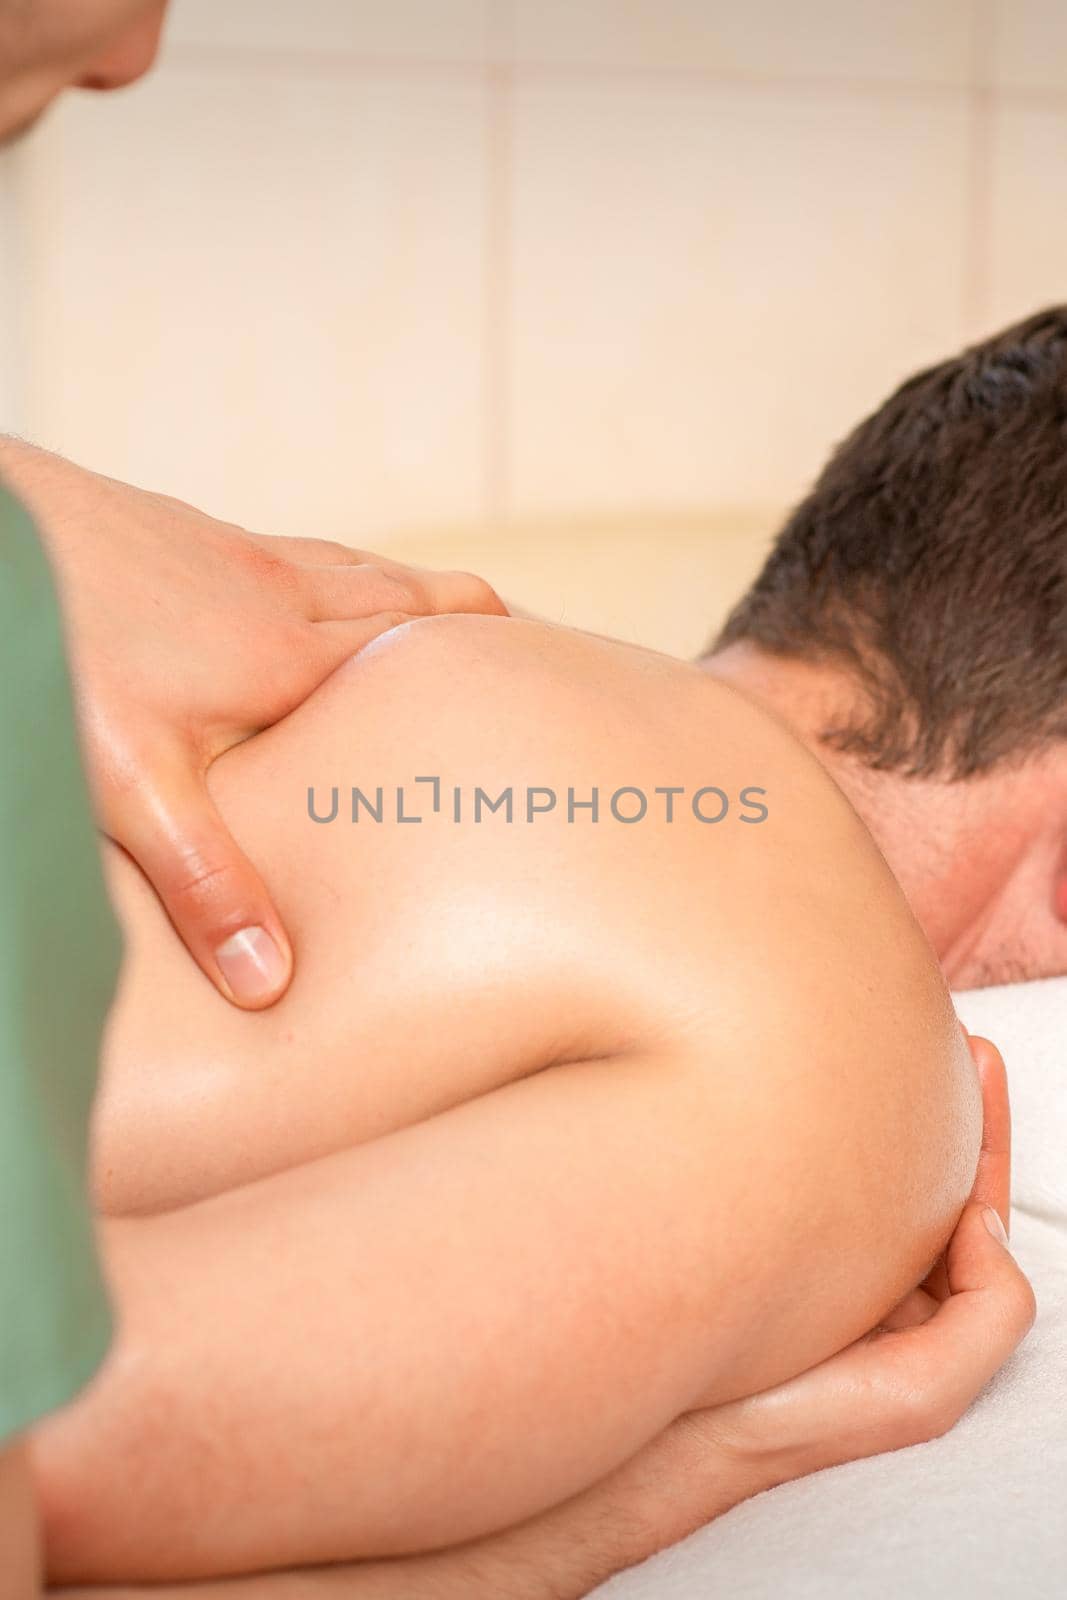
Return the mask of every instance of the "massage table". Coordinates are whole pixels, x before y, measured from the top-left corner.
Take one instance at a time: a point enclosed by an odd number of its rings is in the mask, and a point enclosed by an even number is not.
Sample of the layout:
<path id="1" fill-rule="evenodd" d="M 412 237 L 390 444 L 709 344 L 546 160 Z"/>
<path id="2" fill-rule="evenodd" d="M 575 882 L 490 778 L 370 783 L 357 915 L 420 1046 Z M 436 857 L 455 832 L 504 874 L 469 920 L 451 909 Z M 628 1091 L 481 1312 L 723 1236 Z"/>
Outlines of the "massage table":
<path id="1" fill-rule="evenodd" d="M 951 1432 L 929 1443 L 824 1471 L 750 1499 L 672 1548 L 597 1588 L 596 1600 L 901 1600 L 1064 1600 L 1067 1595 L 1067 977 L 958 994 L 956 1007 L 967 1028 L 995 1040 L 1007 1062 L 1013 1113 L 1012 1247 L 1033 1284 L 1039 1305 L 1037 1323 L 1024 1343 Z"/>

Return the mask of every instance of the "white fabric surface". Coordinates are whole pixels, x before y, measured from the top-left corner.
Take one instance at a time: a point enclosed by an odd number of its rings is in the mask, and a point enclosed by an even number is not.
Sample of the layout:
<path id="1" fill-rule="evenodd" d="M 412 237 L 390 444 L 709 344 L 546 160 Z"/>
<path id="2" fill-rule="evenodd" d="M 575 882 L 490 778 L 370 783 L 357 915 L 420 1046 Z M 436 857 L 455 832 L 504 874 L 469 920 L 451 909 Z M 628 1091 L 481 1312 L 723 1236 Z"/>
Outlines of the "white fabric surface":
<path id="1" fill-rule="evenodd" d="M 949 1435 L 924 1445 L 827 1471 L 755 1497 L 675 1547 L 599 1587 L 596 1600 L 854 1600 L 965 1600 L 1063 1600 L 1067 1593 L 1067 978 L 959 994 L 956 1009 L 971 1031 L 989 1036 L 1000 1046 L 1008 1067 L 1013 1113 L 1013 1249 L 1035 1287 L 1039 1316 L 1030 1337 Z"/>

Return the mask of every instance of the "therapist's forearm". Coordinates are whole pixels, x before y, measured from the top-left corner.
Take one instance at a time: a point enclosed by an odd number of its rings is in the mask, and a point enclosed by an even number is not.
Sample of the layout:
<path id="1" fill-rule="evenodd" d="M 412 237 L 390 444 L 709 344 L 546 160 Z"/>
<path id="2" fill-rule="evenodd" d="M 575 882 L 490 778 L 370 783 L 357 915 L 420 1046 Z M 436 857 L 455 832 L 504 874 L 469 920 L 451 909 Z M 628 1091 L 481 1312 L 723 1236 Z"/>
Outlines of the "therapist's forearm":
<path id="1" fill-rule="evenodd" d="M 91 501 L 111 481 L 52 452 L 14 436 L 0 434 L 0 480 L 24 505 L 33 517 L 43 544 L 48 548 L 56 531 L 67 522 L 84 516 L 87 495 Z"/>
<path id="2" fill-rule="evenodd" d="M 41 542 L 51 556 L 52 533 L 63 518 L 66 485 L 72 473 L 90 483 L 94 475 L 84 471 L 61 458 L 18 438 L 0 434 L 0 482 L 18 498 L 33 518 Z"/>
<path id="3" fill-rule="evenodd" d="M 51 459 L 46 452 L 16 437 L 0 433 L 0 475 L 10 488 L 17 492 L 33 476 L 34 472 Z"/>

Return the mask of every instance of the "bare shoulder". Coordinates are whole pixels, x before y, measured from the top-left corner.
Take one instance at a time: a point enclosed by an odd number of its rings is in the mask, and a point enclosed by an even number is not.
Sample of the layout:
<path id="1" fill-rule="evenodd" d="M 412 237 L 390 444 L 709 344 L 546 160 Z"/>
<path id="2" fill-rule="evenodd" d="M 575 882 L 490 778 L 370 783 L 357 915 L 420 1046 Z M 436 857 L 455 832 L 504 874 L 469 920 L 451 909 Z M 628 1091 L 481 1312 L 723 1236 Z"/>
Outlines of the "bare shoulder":
<path id="1" fill-rule="evenodd" d="M 824 768 L 785 724 L 745 695 L 693 665 L 652 650 L 548 623 L 498 617 L 453 615 L 418 619 L 389 631 L 345 665 L 302 714 L 304 737 L 335 739 L 338 721 L 358 725 L 365 750 L 409 757 L 431 753 L 473 792 L 478 774 L 509 780 L 515 804 L 527 814 L 525 787 L 540 773 L 556 802 L 538 794 L 527 827 L 542 817 L 565 822 L 581 851 L 592 827 L 614 821 L 604 836 L 633 843 L 672 829 L 718 871 L 727 869 L 726 859 L 750 862 L 785 850 L 807 876 L 825 849 L 862 865 L 884 882 L 886 867 L 862 821 Z"/>
<path id="2" fill-rule="evenodd" d="M 116 869 L 129 942 L 128 972 L 111 1040 L 97 1167 L 110 1206 L 169 1203 L 387 1132 L 551 1064 L 643 1050 L 687 1052 L 746 1099 L 752 1070 L 786 1117 L 811 1091 L 813 1074 L 836 1072 L 843 1120 L 873 1036 L 894 1024 L 889 1064 L 906 1063 L 951 1028 L 951 1010 L 931 956 L 869 835 L 821 767 L 780 723 L 687 663 L 569 630 L 507 619 L 449 617 L 402 625 L 353 659 L 291 717 L 217 761 L 211 789 L 234 833 L 269 882 L 298 952 L 293 989 L 276 1009 L 251 1017 L 226 1007 L 184 954 L 150 894 L 123 862 Z M 894 1080 L 894 1101 L 915 1097 L 915 1060 Z M 108 1176 L 109 1151 L 121 1151 L 126 1178 Z"/>
<path id="3" fill-rule="evenodd" d="M 750 1002 L 769 971 L 780 975 L 778 1007 L 761 1001 L 761 1014 L 823 1015 L 817 992 L 838 990 L 835 1009 L 858 1016 L 864 996 L 920 996 L 946 1012 L 945 990 L 929 949 L 869 832 L 827 772 L 784 724 L 743 695 L 686 662 L 574 630 L 507 618 L 458 616 L 420 620 L 387 633 L 340 672 L 300 718 L 301 762 L 322 824 L 304 829 L 306 850 L 374 848 L 363 871 L 386 874 L 392 895 L 417 895 L 427 922 L 436 906 L 463 905 L 471 928 L 487 924 L 477 909 L 507 901 L 509 937 L 495 919 L 494 934 L 510 957 L 551 947 L 572 970 L 596 969 L 598 949 L 625 981 L 627 1019 L 690 1010 L 695 989 L 719 1018 Z M 265 761 L 281 729 L 256 742 Z"/>
<path id="4" fill-rule="evenodd" d="M 824 767 L 785 724 L 743 694 L 689 663 L 573 630 L 507 619 L 455 617 L 410 625 L 381 640 L 369 661 L 352 663 L 353 683 L 387 668 L 417 696 L 419 684 L 432 685 L 432 717 L 451 751 L 441 756 L 465 808 L 465 872 L 477 880 L 481 858 L 495 883 L 504 859 L 522 863 L 512 902 L 525 937 L 535 937 L 519 906 L 526 905 L 539 926 L 555 925 L 557 949 L 577 968 L 595 968 L 598 949 L 611 973 L 611 1006 L 631 1032 L 666 1028 L 714 1062 L 716 1072 L 745 1074 L 757 1057 L 768 1084 L 780 1073 L 810 1079 L 830 1132 L 838 1115 L 846 1138 L 851 1088 L 880 1076 L 884 1110 L 937 1131 L 925 1152 L 932 1169 L 959 1172 L 960 1149 L 972 1150 L 976 1131 L 973 1075 L 939 964 L 869 831 Z M 512 790 L 515 820 L 510 829 L 474 824 L 468 793 L 477 785 Z M 837 1110 L 825 1099 L 828 1081 L 840 1091 Z M 510 856 L 495 854 L 506 835 Z M 943 1116 L 952 1105 L 963 1120 Z"/>
<path id="5" fill-rule="evenodd" d="M 459 1006 L 483 1061 L 495 1059 L 489 1033 L 538 1064 L 654 1049 L 687 1057 L 713 1083 L 718 1115 L 759 1116 L 782 1135 L 802 1127 L 824 1173 L 862 1170 L 874 1212 L 906 1147 L 911 1172 L 950 1201 L 967 1189 L 978 1129 L 974 1075 L 937 961 L 870 833 L 823 766 L 783 723 L 736 690 L 685 662 L 576 631 L 510 619 L 450 617 L 409 624 L 384 637 L 340 675 L 325 737 L 310 734 L 325 788 L 317 791 L 321 816 L 331 814 L 336 786 L 337 821 L 304 827 L 303 860 L 335 853 L 337 880 L 370 887 L 359 940 L 385 993 L 398 948 L 411 958 L 431 1017 Z M 420 823 L 400 822 L 397 796 Z M 352 729 L 352 744 L 339 747 L 338 729 Z M 368 827 L 367 798 L 382 811 Z"/>
<path id="6" fill-rule="evenodd" d="M 453 615 L 415 619 L 383 634 L 342 668 L 311 704 L 325 720 L 336 717 L 336 699 L 347 699 L 350 714 L 390 735 L 396 710 L 403 706 L 405 736 L 437 727 L 453 756 L 486 753 L 487 735 L 497 750 L 548 754 L 562 748 L 578 759 L 663 760 L 707 775 L 748 760 L 751 770 L 784 772 L 805 803 L 819 804 L 845 828 L 856 826 L 854 814 L 826 773 L 784 724 L 730 687 L 691 664 L 642 647 L 548 623 L 494 616 Z"/>

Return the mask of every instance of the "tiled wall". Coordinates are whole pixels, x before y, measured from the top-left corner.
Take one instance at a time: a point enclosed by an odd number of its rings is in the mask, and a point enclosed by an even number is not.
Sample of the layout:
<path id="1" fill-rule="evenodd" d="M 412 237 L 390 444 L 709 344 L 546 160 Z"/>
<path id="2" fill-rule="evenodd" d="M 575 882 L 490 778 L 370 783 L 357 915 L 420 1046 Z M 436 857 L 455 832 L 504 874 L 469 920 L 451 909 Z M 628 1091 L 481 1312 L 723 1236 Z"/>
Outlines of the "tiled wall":
<path id="1" fill-rule="evenodd" d="M 626 522 L 697 517 L 716 527 L 770 527 L 851 422 L 915 366 L 1067 292 L 1067 3 L 1059 0 L 335 0 L 175 0 L 164 61 L 152 79 L 119 97 L 71 96 L 25 148 L 6 159 L 0 195 L 0 284 L 4 292 L 0 420 L 106 470 L 192 499 L 253 526 L 388 542 L 397 531 L 457 527 L 492 540 L 510 523 Z"/>

